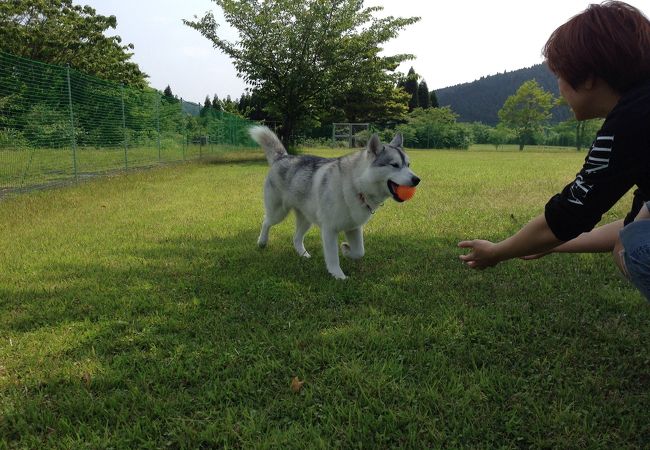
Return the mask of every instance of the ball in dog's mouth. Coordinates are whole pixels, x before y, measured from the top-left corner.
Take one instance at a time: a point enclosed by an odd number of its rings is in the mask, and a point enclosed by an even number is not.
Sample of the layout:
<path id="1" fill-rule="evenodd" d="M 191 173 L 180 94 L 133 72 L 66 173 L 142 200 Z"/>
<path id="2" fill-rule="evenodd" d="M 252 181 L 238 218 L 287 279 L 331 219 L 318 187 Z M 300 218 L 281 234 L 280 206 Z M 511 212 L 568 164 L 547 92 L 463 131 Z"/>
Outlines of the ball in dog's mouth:
<path id="1" fill-rule="evenodd" d="M 388 179 L 388 188 L 394 200 L 398 202 L 403 202 L 412 198 L 415 193 L 416 187 L 412 186 L 399 185 L 395 183 Z"/>

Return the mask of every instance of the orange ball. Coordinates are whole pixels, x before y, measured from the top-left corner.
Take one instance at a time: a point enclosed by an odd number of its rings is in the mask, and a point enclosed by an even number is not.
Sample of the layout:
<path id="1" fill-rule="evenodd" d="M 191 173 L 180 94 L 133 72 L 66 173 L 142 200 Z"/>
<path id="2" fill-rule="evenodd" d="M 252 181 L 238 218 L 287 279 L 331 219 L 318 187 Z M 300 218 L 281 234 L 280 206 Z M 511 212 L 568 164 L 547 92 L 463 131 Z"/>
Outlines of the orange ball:
<path id="1" fill-rule="evenodd" d="M 399 185 L 395 190 L 397 196 L 400 200 L 405 201 L 410 199 L 414 196 L 416 189 L 417 188 L 413 186 L 409 186 Z"/>

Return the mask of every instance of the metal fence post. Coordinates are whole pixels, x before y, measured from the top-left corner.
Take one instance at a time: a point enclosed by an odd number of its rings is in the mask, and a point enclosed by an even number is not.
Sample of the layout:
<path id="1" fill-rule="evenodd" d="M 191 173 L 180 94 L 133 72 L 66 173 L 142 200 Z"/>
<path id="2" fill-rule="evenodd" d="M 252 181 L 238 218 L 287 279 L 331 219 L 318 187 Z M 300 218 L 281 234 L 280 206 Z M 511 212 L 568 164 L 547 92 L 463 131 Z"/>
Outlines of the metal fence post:
<path id="1" fill-rule="evenodd" d="M 183 133 L 182 154 L 183 161 L 187 160 L 186 159 L 186 155 L 187 135 L 187 129 L 188 127 L 184 116 L 183 107 L 184 101 L 182 97 L 181 96 L 180 107 L 181 121 L 182 121 L 184 128 Z"/>
<path id="2" fill-rule="evenodd" d="M 71 142 L 72 146 L 74 176 L 76 181 L 78 178 L 77 162 L 76 151 L 76 143 L 74 125 L 74 117 L 72 100 L 71 91 L 70 70 L 69 63 L 66 67 L 66 72 L 68 92 L 68 98 L 70 117 Z"/>
<path id="3" fill-rule="evenodd" d="M 349 126 L 350 133 L 349 142 L 349 147 L 352 148 L 353 146 L 353 128 L 351 123 Z"/>
<path id="4" fill-rule="evenodd" d="M 121 85 L 121 95 L 122 117 L 122 121 L 124 133 L 124 141 L 125 163 L 125 170 L 128 170 L 128 152 L 127 147 L 128 149 L 127 138 L 127 132 L 125 118 L 125 114 L 124 91 L 124 87 L 125 86 Z"/>
<path id="5" fill-rule="evenodd" d="M 157 132 L 158 157 L 160 163 L 161 160 L 161 146 L 160 125 L 160 114 L 161 96 L 159 92 L 157 94 L 156 112 Z"/>
<path id="6" fill-rule="evenodd" d="M 220 119 L 219 126 L 219 132 L 218 143 L 223 144 L 225 143 L 225 136 L 226 134 L 224 122 L 224 115 L 223 110 L 219 110 L 219 115 Z"/>

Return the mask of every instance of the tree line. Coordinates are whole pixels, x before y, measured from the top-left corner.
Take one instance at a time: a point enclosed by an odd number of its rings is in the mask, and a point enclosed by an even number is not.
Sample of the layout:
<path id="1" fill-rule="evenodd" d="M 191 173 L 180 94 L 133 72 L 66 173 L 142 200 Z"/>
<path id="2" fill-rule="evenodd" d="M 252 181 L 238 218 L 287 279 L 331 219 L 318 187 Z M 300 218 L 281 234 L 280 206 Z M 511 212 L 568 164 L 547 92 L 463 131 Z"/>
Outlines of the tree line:
<path id="1" fill-rule="evenodd" d="M 573 115 L 567 120 L 554 124 L 550 123 L 552 109 L 561 106 L 565 106 L 566 102 L 547 91 L 535 80 L 529 80 L 522 83 L 513 95 L 508 97 L 498 112 L 499 121 L 494 127 L 480 122 L 459 122 L 457 113 L 448 106 L 428 109 L 416 108 L 408 114 L 405 121 L 390 129 L 378 130 L 386 140 L 395 132 L 403 133 L 405 145 L 414 148 L 453 148 L 466 149 L 472 144 L 491 144 L 497 149 L 506 144 L 515 144 L 523 151 L 526 145 L 571 146 L 580 150 L 590 145 L 602 123 L 601 119 L 577 121 Z M 360 142 L 365 137 L 362 132 Z"/>
<path id="2" fill-rule="evenodd" d="M 589 146 L 602 122 L 597 120 L 579 122 L 573 117 L 556 124 L 551 124 L 552 110 L 567 104 L 545 89 L 535 80 L 528 80 L 521 84 L 514 94 L 508 97 L 498 111 L 499 122 L 493 126 L 479 122 L 458 122 L 459 116 L 450 106 L 438 107 L 435 93 L 427 90 L 425 83 L 411 67 L 406 78 L 399 81 L 397 86 L 408 94 L 408 112 L 386 123 L 373 123 L 370 131 L 380 133 L 388 141 L 397 130 L 403 134 L 405 145 L 414 148 L 467 148 L 472 144 L 492 144 L 497 149 L 504 144 L 517 144 L 522 151 L 526 145 L 573 146 L 579 150 Z M 203 107 L 202 116 L 210 109 L 230 111 L 252 120 L 273 122 L 273 118 L 266 115 L 262 99 L 255 92 L 243 94 L 238 102 L 229 99 L 220 100 L 214 95 L 212 102 L 207 95 Z M 306 133 L 303 137 L 320 144 L 325 144 L 330 135 L 330 129 L 328 125 L 322 135 Z M 369 131 L 364 131 L 356 135 L 355 142 L 364 143 L 369 137 Z M 318 132 L 318 127 L 311 130 Z"/>
<path id="3" fill-rule="evenodd" d="M 223 11 L 225 20 L 239 32 L 239 40 L 231 42 L 221 38 L 218 24 L 212 13 L 183 22 L 198 31 L 232 59 L 239 74 L 250 86 L 238 100 L 207 95 L 198 118 L 189 124 L 200 132 L 200 118 L 213 117 L 215 112 L 225 112 L 254 120 L 276 123 L 279 135 L 288 146 L 299 136 L 314 137 L 314 132 L 334 122 L 371 122 L 378 131 L 402 131 L 408 146 L 465 148 L 472 143 L 518 143 L 520 148 L 533 143 L 570 143 L 580 148 L 592 127 L 570 119 L 553 127 L 548 126 L 549 110 L 560 103 L 534 81 L 523 83 L 517 93 L 506 100 L 500 112 L 497 126 L 458 122 L 458 114 L 448 107 L 440 107 L 436 93 L 429 90 L 425 80 L 411 67 L 407 75 L 396 71 L 400 64 L 415 57 L 409 54 L 385 55 L 381 49 L 404 28 L 418 21 L 418 17 L 378 17 L 382 7 L 365 7 L 361 0 L 275 0 L 262 2 L 214 1 Z M 128 87 L 149 90 L 146 76 L 131 59 L 134 49 L 131 44 L 123 45 L 120 36 L 105 37 L 104 31 L 117 25 L 115 16 L 101 16 L 88 6 L 73 5 L 71 0 L 17 0 L 0 3 L 0 50 L 17 55 L 55 64 L 69 64 L 72 68 Z M 175 97 L 169 85 L 161 94 L 165 104 L 173 104 Z M 519 100 L 529 99 L 523 109 Z"/>
<path id="4" fill-rule="evenodd" d="M 438 100 L 412 67 L 405 77 L 395 71 L 399 64 L 414 57 L 407 54 L 380 56 L 380 49 L 402 29 L 418 21 L 419 17 L 401 18 L 376 18 L 382 7 L 364 8 L 362 1 L 350 0 L 331 1 L 315 0 L 304 2 L 293 0 L 277 0 L 266 2 L 234 2 L 227 0 L 214 0 L 222 9 L 226 21 L 239 32 L 239 41 L 231 42 L 220 37 L 219 26 L 212 13 L 184 23 L 198 31 L 232 59 L 239 73 L 250 85 L 250 103 L 258 118 L 273 119 L 280 122 L 280 135 L 285 144 L 290 143 L 292 135 L 331 122 L 371 122 L 380 130 L 402 130 L 406 145 L 466 148 L 471 142 L 500 144 L 515 142 L 522 150 L 527 144 L 571 142 L 578 148 L 585 145 L 586 126 L 568 122 L 551 130 L 547 127 L 551 109 L 561 104 L 533 79 L 523 83 L 516 94 L 508 98 L 499 112 L 499 124 L 495 127 L 458 124 L 458 115 L 449 108 L 438 108 Z"/>

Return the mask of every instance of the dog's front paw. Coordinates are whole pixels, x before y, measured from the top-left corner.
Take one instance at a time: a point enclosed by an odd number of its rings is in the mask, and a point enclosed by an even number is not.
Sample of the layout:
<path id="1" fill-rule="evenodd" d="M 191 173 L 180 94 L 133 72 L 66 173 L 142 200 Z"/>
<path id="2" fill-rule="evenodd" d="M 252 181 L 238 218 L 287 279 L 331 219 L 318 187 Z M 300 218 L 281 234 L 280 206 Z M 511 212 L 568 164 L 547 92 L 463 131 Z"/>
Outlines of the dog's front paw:
<path id="1" fill-rule="evenodd" d="M 330 273 L 333 277 L 340 280 L 344 280 L 347 278 L 346 276 L 340 268 L 337 270 L 331 270 Z"/>
<path id="2" fill-rule="evenodd" d="M 363 251 L 355 250 L 346 242 L 341 243 L 341 251 L 344 257 L 355 260 L 360 259 L 363 257 Z"/>

